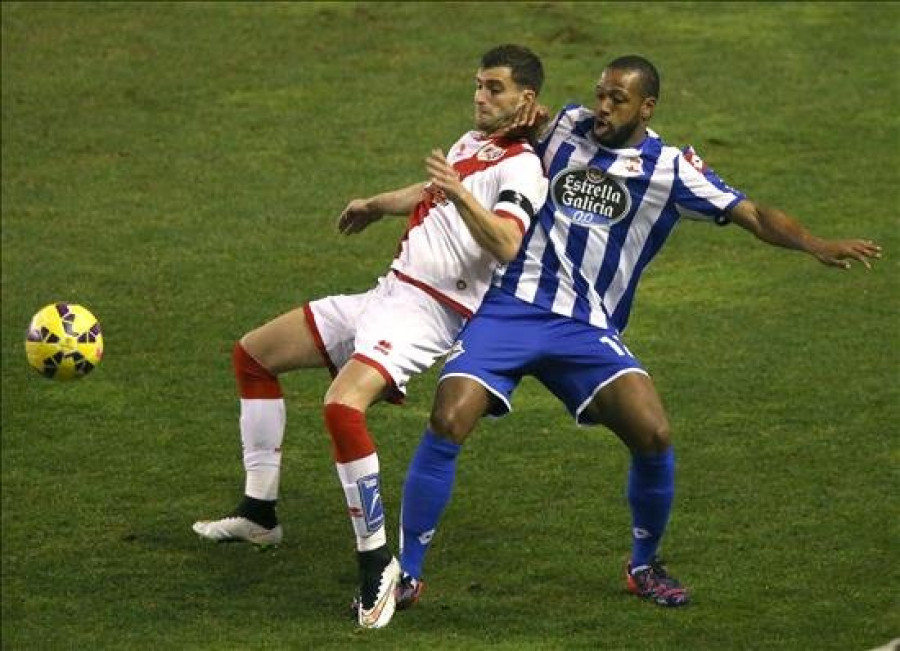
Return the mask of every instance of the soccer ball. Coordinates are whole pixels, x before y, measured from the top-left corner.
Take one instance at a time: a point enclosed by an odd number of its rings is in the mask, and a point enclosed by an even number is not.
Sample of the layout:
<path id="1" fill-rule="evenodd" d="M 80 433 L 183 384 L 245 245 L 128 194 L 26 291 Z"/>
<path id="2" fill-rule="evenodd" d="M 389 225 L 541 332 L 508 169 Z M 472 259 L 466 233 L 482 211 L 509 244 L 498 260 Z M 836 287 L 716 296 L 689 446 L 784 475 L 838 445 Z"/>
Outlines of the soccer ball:
<path id="1" fill-rule="evenodd" d="M 103 353 L 103 340 L 100 323 L 88 309 L 80 305 L 58 302 L 44 307 L 33 316 L 27 332 L 25 345 L 27 360 L 34 369 L 45 377 L 60 380 L 69 380 L 83 377 L 99 364 Z"/>

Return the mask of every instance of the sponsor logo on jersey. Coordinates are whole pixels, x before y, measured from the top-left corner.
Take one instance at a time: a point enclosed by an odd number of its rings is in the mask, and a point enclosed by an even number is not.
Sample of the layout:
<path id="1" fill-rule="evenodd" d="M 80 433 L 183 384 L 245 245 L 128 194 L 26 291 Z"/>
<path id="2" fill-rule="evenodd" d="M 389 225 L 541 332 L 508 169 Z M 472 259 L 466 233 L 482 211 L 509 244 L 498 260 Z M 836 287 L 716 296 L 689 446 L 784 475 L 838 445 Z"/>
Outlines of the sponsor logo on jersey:
<path id="1" fill-rule="evenodd" d="M 380 482 L 378 474 L 372 474 L 358 480 L 357 484 L 360 495 L 362 508 L 367 530 L 370 532 L 376 532 L 383 524 L 385 519 L 383 506 L 380 489 Z"/>
<path id="2" fill-rule="evenodd" d="M 476 157 L 479 161 L 492 162 L 498 160 L 503 157 L 505 150 L 502 148 L 492 143 L 489 143 L 485 145 L 477 152 Z"/>
<path id="3" fill-rule="evenodd" d="M 613 225 L 624 218 L 628 213 L 631 206 L 631 197 L 624 184 L 615 178 L 594 167 L 575 166 L 564 169 L 555 176 L 551 182 L 551 197 L 559 213 L 578 225 L 602 227 Z"/>

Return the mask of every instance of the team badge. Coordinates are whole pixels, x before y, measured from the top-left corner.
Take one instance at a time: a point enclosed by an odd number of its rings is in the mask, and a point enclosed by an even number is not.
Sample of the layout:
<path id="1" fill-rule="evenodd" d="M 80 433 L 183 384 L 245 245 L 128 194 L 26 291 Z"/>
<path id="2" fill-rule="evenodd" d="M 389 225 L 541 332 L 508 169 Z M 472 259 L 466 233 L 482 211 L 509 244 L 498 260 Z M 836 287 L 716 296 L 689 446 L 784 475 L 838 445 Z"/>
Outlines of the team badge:
<path id="1" fill-rule="evenodd" d="M 476 157 L 478 160 L 486 162 L 493 162 L 498 160 L 503 157 L 505 150 L 502 148 L 492 143 L 487 143 L 477 152 Z"/>
<path id="2" fill-rule="evenodd" d="M 573 166 L 560 171 L 552 180 L 550 195 L 558 213 L 570 219 L 573 223 L 585 226 L 600 227 L 608 227 L 618 222 L 627 216 L 631 207 L 631 197 L 623 182 L 595 167 Z"/>
<path id="3" fill-rule="evenodd" d="M 708 169 L 705 163 L 692 147 L 690 146 L 684 150 L 684 157 L 696 170 L 702 174 L 706 174 Z"/>

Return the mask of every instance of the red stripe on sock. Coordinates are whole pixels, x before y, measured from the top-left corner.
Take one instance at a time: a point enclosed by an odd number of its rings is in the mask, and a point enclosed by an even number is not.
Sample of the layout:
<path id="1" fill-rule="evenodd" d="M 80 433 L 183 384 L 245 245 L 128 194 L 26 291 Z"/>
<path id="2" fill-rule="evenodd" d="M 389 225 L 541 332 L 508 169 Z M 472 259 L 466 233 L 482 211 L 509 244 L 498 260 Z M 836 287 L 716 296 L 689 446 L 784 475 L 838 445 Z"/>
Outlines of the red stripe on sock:
<path id="1" fill-rule="evenodd" d="M 277 377 L 247 353 L 247 352 L 239 341 L 234 347 L 232 361 L 239 392 L 241 398 L 250 399 L 278 399 L 284 397 Z"/>
<path id="2" fill-rule="evenodd" d="M 325 404 L 324 411 L 325 426 L 332 438 L 334 459 L 339 463 L 346 463 L 369 456 L 375 452 L 375 447 L 366 426 L 365 415 L 362 411 L 337 403 Z"/>

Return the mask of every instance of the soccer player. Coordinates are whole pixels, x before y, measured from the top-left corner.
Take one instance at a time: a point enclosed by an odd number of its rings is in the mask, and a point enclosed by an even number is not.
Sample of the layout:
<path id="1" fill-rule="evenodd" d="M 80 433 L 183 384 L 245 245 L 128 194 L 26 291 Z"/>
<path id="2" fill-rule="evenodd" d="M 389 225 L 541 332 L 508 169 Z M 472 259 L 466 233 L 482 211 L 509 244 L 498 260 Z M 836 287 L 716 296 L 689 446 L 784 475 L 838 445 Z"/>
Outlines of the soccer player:
<path id="1" fill-rule="evenodd" d="M 240 427 L 246 476 L 243 500 L 232 514 L 219 520 L 194 522 L 193 529 L 199 536 L 218 541 L 247 541 L 261 545 L 279 544 L 283 535 L 276 513 L 286 409 L 277 375 L 297 369 L 328 367 L 334 378 L 324 398 L 324 424 L 332 438 L 335 464 L 346 499 L 356 537 L 360 575 L 358 622 L 365 628 L 386 626 L 394 611 L 394 591 L 400 567 L 386 544 L 377 452 L 366 426 L 365 411 L 378 400 L 402 401 L 410 377 L 429 368 L 448 351 L 462 326 L 479 305 L 497 266 L 514 258 L 524 233 L 545 197 L 547 183 L 538 157 L 528 142 L 499 136 L 524 106 L 534 101 L 544 80 L 541 60 L 525 47 L 504 44 L 486 53 L 475 76 L 474 130 L 463 135 L 446 155 L 435 149 L 425 162 L 431 180 L 349 203 L 339 217 L 338 228 L 344 235 L 360 232 L 385 215 L 409 215 L 409 223 L 389 272 L 367 293 L 322 298 L 288 312 L 245 335 L 234 348 L 233 363 L 240 396 Z"/>
<path id="2" fill-rule="evenodd" d="M 674 494 L 675 460 L 668 420 L 653 382 L 622 339 L 640 276 L 683 215 L 721 224 L 733 222 L 766 243 L 807 253 L 826 265 L 847 269 L 853 259 L 869 267 L 868 258 L 880 258 L 880 248 L 868 239 L 827 240 L 815 236 L 782 211 L 756 203 L 723 182 L 690 147 L 683 150 L 667 145 L 648 127 L 659 97 L 659 77 L 652 63 L 635 55 L 612 60 L 596 83 L 594 109 L 569 105 L 545 125 L 536 145 L 550 180 L 548 197 L 524 239 L 521 250 L 494 283 L 477 313 L 461 332 L 442 371 L 429 422 L 409 468 L 403 492 L 401 563 L 403 574 L 398 589 L 397 608 L 411 606 L 420 596 L 423 559 L 451 492 L 462 443 L 485 414 L 500 416 L 510 412 L 510 397 L 523 376 L 532 374 L 566 406 L 578 425 L 605 425 L 629 448 L 632 457 L 626 490 L 632 518 L 632 550 L 624 575 L 628 591 L 664 607 L 688 604 L 689 593 L 662 565 L 656 553 L 666 527 Z M 533 111 L 516 124 L 530 124 L 538 111 Z"/>

